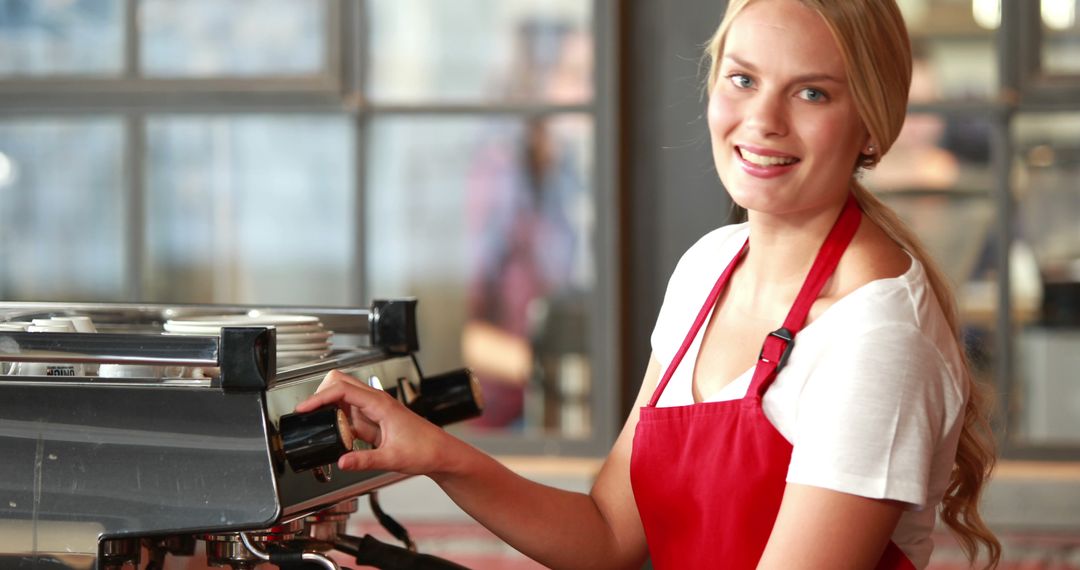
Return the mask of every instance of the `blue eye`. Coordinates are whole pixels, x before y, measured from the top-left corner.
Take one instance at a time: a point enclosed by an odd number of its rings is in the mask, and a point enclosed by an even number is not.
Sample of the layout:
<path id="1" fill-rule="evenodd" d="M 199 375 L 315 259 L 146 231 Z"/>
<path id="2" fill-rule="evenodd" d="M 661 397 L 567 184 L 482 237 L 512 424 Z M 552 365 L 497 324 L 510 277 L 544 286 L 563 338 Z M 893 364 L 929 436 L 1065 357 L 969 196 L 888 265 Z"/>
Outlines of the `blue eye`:
<path id="1" fill-rule="evenodd" d="M 734 86 L 741 89 L 745 89 L 753 87 L 753 80 L 747 76 L 742 74 L 734 74 L 729 76 L 729 79 Z"/>
<path id="2" fill-rule="evenodd" d="M 811 102 L 822 102 L 827 100 L 827 95 L 823 91 L 813 88 L 805 88 L 800 93 L 801 98 Z"/>

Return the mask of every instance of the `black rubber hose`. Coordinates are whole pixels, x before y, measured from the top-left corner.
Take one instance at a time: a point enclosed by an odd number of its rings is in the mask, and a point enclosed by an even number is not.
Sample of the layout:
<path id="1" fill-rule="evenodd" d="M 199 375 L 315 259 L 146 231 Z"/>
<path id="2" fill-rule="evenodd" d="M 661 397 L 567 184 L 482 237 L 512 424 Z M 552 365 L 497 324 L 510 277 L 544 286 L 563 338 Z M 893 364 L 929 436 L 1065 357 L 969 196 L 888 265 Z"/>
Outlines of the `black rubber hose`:
<path id="1" fill-rule="evenodd" d="M 371 566 L 384 570 L 469 570 L 468 568 L 435 556 L 413 552 L 408 549 L 384 543 L 369 535 L 359 538 L 347 535 L 339 535 L 334 543 L 335 549 L 353 556 L 358 564 Z"/>

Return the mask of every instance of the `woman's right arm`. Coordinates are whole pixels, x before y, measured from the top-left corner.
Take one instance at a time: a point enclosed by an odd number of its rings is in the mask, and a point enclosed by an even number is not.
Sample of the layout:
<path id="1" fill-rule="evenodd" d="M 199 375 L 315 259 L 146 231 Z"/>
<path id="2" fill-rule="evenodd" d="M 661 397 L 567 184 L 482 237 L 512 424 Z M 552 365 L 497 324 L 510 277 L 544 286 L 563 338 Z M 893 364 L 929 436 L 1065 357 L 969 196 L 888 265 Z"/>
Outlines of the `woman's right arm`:
<path id="1" fill-rule="evenodd" d="M 342 456 L 338 466 L 347 470 L 385 470 L 430 476 L 457 505 L 500 538 L 529 557 L 551 568 L 640 568 L 648 551 L 630 484 L 630 456 L 639 407 L 645 403 L 656 384 L 660 366 L 651 358 L 637 401 L 588 495 L 549 487 L 521 477 L 491 457 L 412 413 L 394 398 L 338 371 L 331 372 L 318 393 L 296 407 L 298 412 L 310 411 L 332 402 L 350 410 L 356 435 L 375 445 L 373 450 L 354 451 Z"/>

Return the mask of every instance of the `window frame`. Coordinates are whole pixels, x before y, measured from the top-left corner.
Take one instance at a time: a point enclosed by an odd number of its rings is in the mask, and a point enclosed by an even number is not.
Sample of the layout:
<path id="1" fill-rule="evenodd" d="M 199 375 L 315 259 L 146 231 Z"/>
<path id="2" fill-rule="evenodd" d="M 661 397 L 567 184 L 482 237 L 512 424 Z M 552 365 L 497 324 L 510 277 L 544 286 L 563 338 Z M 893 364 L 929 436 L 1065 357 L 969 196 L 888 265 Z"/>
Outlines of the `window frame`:
<path id="1" fill-rule="evenodd" d="M 1019 105 L 1035 111 L 1068 110 L 1080 107 L 1074 103 L 1080 91 L 1080 73 L 1053 73 L 1046 70 L 1043 64 L 1043 43 L 1045 35 L 1042 23 L 1041 8 L 1042 1 L 1027 2 L 1002 2 L 1002 29 L 1009 28 L 1009 33 L 1016 37 L 1011 45 L 1016 51 L 1004 52 L 1019 54 L 1018 58 L 1007 58 L 1013 61 L 1017 82 L 1011 86 L 1020 99 Z"/>

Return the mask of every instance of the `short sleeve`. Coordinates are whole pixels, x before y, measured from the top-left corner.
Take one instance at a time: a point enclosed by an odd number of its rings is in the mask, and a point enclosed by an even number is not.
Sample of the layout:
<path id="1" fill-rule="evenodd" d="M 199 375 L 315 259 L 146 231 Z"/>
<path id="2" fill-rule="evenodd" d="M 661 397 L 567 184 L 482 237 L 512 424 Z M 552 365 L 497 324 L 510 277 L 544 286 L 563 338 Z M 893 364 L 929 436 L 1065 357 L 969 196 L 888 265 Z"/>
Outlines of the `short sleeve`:
<path id="1" fill-rule="evenodd" d="M 787 482 L 810 485 L 871 498 L 896 500 L 920 509 L 926 506 L 932 465 L 946 432 L 963 408 L 963 394 L 942 354 L 919 329 L 910 324 L 890 323 L 834 338 L 807 379 L 799 398 L 792 438 L 793 450 Z"/>
<path id="2" fill-rule="evenodd" d="M 650 338 L 653 353 L 662 364 L 669 362 L 674 355 L 716 279 L 742 246 L 748 233 L 748 227 L 746 223 L 726 226 L 713 230 L 701 238 L 682 255 L 669 279 L 662 304 Z"/>

